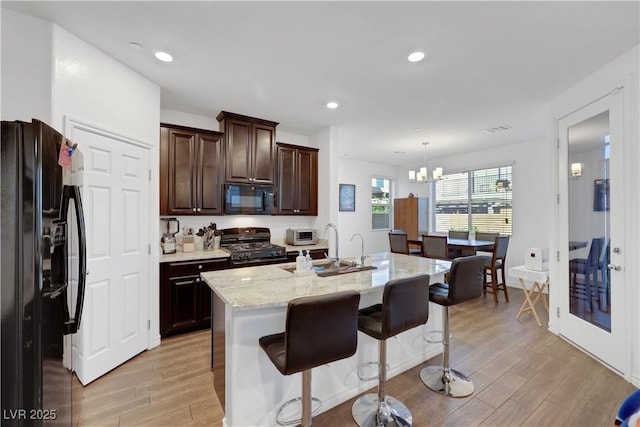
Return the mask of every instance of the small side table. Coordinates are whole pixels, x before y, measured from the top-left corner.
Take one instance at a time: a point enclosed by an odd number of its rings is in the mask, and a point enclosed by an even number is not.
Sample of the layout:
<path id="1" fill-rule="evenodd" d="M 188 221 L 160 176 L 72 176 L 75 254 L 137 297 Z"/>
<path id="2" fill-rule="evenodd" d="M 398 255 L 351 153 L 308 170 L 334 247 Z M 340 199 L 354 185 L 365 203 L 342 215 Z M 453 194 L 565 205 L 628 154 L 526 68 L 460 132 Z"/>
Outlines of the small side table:
<path id="1" fill-rule="evenodd" d="M 525 311 L 531 311 L 539 326 L 543 326 L 536 311 L 535 306 L 541 298 L 544 309 L 549 313 L 549 308 L 547 299 L 543 291 L 549 286 L 549 271 L 540 271 L 528 269 L 523 265 L 509 268 L 509 274 L 519 279 L 524 292 L 525 298 L 516 317 L 517 320 Z M 532 286 L 528 290 L 525 285 L 525 280 L 532 281 Z M 532 299 L 535 292 L 535 298 Z"/>

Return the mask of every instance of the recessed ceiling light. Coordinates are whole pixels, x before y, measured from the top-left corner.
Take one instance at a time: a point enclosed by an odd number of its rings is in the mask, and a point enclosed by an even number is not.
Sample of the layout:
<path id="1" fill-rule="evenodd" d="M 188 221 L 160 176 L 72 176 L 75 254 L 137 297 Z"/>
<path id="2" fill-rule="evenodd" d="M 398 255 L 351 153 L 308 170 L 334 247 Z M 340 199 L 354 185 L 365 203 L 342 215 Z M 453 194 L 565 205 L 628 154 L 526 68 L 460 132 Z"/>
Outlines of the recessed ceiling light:
<path id="1" fill-rule="evenodd" d="M 333 101 L 326 103 L 326 107 L 330 109 L 334 109 L 338 108 L 339 104 L 337 102 Z"/>
<path id="2" fill-rule="evenodd" d="M 173 57 L 169 53 L 161 51 L 156 51 L 154 54 L 157 59 L 164 62 L 171 62 L 173 61 Z"/>
<path id="3" fill-rule="evenodd" d="M 412 53 L 406 58 L 411 62 L 418 62 L 424 59 L 425 55 L 424 53 L 420 51 L 417 51 Z"/>
<path id="4" fill-rule="evenodd" d="M 135 42 L 130 42 L 129 45 L 129 47 L 135 50 L 142 50 L 143 48 L 144 47 L 140 44 Z"/>

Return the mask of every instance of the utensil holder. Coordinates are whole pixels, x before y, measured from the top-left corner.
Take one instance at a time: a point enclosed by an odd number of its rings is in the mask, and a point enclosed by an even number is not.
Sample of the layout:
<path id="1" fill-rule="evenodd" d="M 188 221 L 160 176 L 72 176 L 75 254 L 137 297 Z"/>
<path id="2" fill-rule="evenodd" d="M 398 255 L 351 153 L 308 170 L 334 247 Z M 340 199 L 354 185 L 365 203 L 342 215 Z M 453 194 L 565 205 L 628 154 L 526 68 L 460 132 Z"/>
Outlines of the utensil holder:
<path id="1" fill-rule="evenodd" d="M 221 237 L 218 235 L 216 236 L 214 231 L 207 231 L 203 236 L 203 249 L 206 250 L 215 250 L 220 248 L 220 241 Z"/>

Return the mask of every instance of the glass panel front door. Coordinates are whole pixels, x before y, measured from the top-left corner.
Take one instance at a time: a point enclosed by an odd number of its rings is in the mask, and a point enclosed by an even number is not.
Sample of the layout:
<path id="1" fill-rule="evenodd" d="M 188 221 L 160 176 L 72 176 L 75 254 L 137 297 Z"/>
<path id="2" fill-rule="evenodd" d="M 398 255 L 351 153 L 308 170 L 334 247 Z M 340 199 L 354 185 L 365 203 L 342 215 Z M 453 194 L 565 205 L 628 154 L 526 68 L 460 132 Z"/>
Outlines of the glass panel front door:
<path id="1" fill-rule="evenodd" d="M 559 270 L 550 286 L 558 286 L 557 330 L 559 334 L 621 373 L 629 372 L 629 353 L 626 339 L 628 326 L 625 322 L 625 198 L 626 184 L 624 178 L 625 157 L 624 153 L 623 88 L 601 98 L 558 121 L 558 210 L 559 214 L 558 249 Z"/>
<path id="2" fill-rule="evenodd" d="M 568 157 L 570 174 L 569 185 L 569 289 L 570 313 L 607 331 L 611 331 L 610 298 L 610 274 L 607 268 L 610 249 L 610 195 L 609 159 L 610 147 L 609 112 L 608 110 L 568 127 Z"/>

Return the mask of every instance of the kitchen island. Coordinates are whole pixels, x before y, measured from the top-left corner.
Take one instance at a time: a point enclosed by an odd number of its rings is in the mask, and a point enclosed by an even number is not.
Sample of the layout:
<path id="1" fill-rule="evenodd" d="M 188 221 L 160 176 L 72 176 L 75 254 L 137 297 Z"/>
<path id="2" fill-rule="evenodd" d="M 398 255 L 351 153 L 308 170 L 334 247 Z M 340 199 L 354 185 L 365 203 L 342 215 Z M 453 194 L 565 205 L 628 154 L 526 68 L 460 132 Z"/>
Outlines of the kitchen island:
<path id="1" fill-rule="evenodd" d="M 283 331 L 285 326 L 286 308 L 289 301 L 297 297 L 319 295 L 355 289 L 361 293 L 360 308 L 381 302 L 384 285 L 390 280 L 421 274 L 429 275 L 431 284 L 442 280 L 450 265 L 447 261 L 384 252 L 371 255 L 368 261 L 375 269 L 323 277 L 312 274 L 299 276 L 285 270 L 291 263 L 206 272 L 200 275 L 212 289 L 212 366 L 214 373 L 214 388 L 225 413 L 224 426 L 274 426 L 276 411 L 284 402 L 301 394 L 301 375 L 282 376 L 259 347 L 258 339 L 262 336 Z M 375 386 L 378 380 L 361 381 L 358 377 L 358 366 L 367 362 L 376 361 L 378 357 L 378 341 L 359 333 L 357 351 L 352 357 L 313 369 L 312 380 L 312 395 L 322 401 L 322 411 L 329 409 Z M 427 343 L 423 336 L 432 331 L 441 330 L 442 320 L 440 307 L 431 303 L 429 319 L 426 325 L 406 331 L 389 341 L 387 349 L 388 374 L 390 378 L 439 354 L 442 350 L 442 344 Z M 364 376 L 374 376 L 378 371 L 374 366 L 373 371 L 363 372 Z"/>

